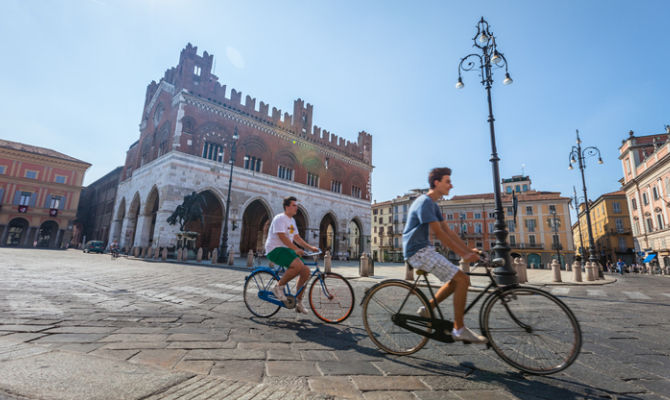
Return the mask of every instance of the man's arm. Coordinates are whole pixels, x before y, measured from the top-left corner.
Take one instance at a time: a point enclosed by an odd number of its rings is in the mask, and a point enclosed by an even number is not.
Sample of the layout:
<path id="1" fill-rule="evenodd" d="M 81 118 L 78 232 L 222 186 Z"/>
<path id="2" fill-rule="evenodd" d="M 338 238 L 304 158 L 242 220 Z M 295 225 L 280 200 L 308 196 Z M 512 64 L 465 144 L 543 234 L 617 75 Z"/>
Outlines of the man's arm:
<path id="1" fill-rule="evenodd" d="M 318 248 L 310 245 L 303 239 L 298 235 L 295 235 L 293 239 L 297 244 L 304 248 L 307 248 L 313 251 L 318 251 Z"/>
<path id="2" fill-rule="evenodd" d="M 474 262 L 479 260 L 479 255 L 468 248 L 465 242 L 460 237 L 447 227 L 445 221 L 436 221 L 429 223 L 430 230 L 442 243 L 445 246 L 456 252 L 460 256 L 467 262 Z"/>
<path id="3" fill-rule="evenodd" d="M 294 250 L 297 254 L 301 256 L 304 254 L 304 250 L 303 250 L 298 247 L 292 242 L 290 241 L 288 235 L 285 233 L 281 232 L 276 234 L 278 235 L 278 236 L 284 245 L 289 248 Z"/>

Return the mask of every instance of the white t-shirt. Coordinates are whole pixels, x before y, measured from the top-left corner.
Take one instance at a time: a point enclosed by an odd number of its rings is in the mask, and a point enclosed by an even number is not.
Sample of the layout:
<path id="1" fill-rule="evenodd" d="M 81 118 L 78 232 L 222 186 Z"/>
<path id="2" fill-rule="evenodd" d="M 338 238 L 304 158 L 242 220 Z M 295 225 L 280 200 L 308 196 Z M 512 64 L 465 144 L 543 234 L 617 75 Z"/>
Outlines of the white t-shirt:
<path id="1" fill-rule="evenodd" d="M 278 233 L 285 233 L 290 241 L 293 242 L 293 239 L 298 233 L 297 225 L 294 218 L 290 218 L 283 213 L 274 216 L 268 232 L 268 237 L 265 246 L 265 251 L 267 255 L 269 253 L 277 247 L 288 247 L 280 240 Z"/>

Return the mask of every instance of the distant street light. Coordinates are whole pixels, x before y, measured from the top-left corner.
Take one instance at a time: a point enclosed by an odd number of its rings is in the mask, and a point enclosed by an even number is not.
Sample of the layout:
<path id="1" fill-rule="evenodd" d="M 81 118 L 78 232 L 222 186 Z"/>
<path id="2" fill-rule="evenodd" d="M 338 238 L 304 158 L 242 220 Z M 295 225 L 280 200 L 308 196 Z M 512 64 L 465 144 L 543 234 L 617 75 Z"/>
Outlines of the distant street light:
<path id="1" fill-rule="evenodd" d="M 557 256 L 557 260 L 559 264 L 559 269 L 563 268 L 562 267 L 560 252 L 560 239 L 558 226 L 559 220 L 557 216 L 557 213 L 555 209 L 550 210 L 552 225 L 552 229 L 554 233 L 554 245 L 556 249 Z M 566 269 L 567 271 L 567 264 Z"/>
<path id="2" fill-rule="evenodd" d="M 508 72 L 506 59 L 503 54 L 498 51 L 495 38 L 489 30 L 489 24 L 482 17 L 477 26 L 477 32 L 473 39 L 475 47 L 481 50 L 481 54 L 473 53 L 462 58 L 459 64 L 456 88 L 460 89 L 464 87 L 460 71 L 470 71 L 479 66 L 482 79 L 481 84 L 486 88 L 489 115 L 488 119 L 490 130 L 490 139 L 492 152 L 490 160 L 492 164 L 495 204 L 495 210 L 496 220 L 494 233 L 496 240 L 493 250 L 495 258 L 501 258 L 505 260 L 504 265 L 495 268 L 493 273 L 498 284 L 503 285 L 517 284 L 518 280 L 509 256 L 510 249 L 506 241 L 508 234 L 503 211 L 501 191 L 500 187 L 501 183 L 498 163 L 499 159 L 495 140 L 494 119 L 492 110 L 491 91 L 491 86 L 493 82 L 492 72 L 493 68 L 505 68 L 505 78 L 502 83 L 506 85 L 512 84 L 512 80 Z"/>
<path id="3" fill-rule="evenodd" d="M 572 164 L 577 163 L 580 169 L 583 186 L 585 210 L 587 220 L 587 224 L 589 239 L 589 262 L 596 266 L 598 261 L 596 254 L 595 246 L 592 231 L 590 215 L 590 207 L 588 199 L 584 172 L 585 166 L 585 159 L 598 155 L 598 164 L 603 164 L 600 152 L 598 148 L 594 146 L 590 146 L 582 149 L 578 130 L 576 130 L 577 139 L 576 140 L 577 146 L 572 146 L 569 156 L 570 161 L 569 168 L 571 171 L 573 168 Z M 599 277 L 603 278 L 604 276 L 601 269 L 597 267 Z M 577 212 L 578 217 L 579 219 L 579 210 Z"/>
<path id="4" fill-rule="evenodd" d="M 230 171 L 226 204 L 225 213 L 221 243 L 218 258 L 218 263 L 226 263 L 228 256 L 228 223 L 230 203 L 233 172 L 236 154 L 236 145 L 239 138 L 237 131 L 237 127 L 235 127 L 232 139 L 231 154 L 229 162 L 230 162 Z"/>

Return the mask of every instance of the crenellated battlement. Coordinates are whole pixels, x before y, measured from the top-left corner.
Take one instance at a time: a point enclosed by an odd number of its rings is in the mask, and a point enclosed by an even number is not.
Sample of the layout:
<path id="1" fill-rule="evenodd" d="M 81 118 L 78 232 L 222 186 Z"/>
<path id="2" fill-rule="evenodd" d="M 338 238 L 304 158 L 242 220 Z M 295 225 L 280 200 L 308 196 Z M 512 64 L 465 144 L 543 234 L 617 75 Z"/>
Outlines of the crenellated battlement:
<path id="1" fill-rule="evenodd" d="M 288 131 L 303 139 L 335 150 L 357 159 L 371 163 L 371 135 L 364 132 L 359 133 L 357 142 L 351 142 L 313 124 L 313 106 L 299 98 L 294 101 L 293 114 L 286 112 L 282 113 L 280 109 L 272 106 L 270 114 L 270 105 L 261 101 L 256 109 L 257 100 L 249 95 L 245 95 L 244 104 L 242 104 L 242 92 L 232 88 L 228 98 L 226 85 L 221 85 L 218 81 L 218 77 L 212 73 L 213 57 L 205 51 L 202 56 L 198 56 L 197 47 L 189 44 L 181 51 L 179 65 L 166 71 L 163 79 L 167 82 L 174 85 L 178 92 L 185 89 L 191 94 L 227 108 L 231 109 L 268 124 L 273 125 Z M 147 86 L 146 105 L 159 86 L 155 81 Z"/>

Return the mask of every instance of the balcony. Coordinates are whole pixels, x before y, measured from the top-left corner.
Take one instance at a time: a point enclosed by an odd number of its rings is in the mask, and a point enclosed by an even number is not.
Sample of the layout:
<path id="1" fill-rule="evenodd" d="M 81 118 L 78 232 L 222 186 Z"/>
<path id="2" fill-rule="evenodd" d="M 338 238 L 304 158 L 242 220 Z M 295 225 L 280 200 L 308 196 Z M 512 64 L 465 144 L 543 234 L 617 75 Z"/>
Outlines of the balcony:
<path id="1" fill-rule="evenodd" d="M 526 243 L 520 242 L 522 243 L 517 243 L 513 245 L 510 245 L 511 248 L 516 249 L 543 249 L 545 244 L 541 243 Z"/>

